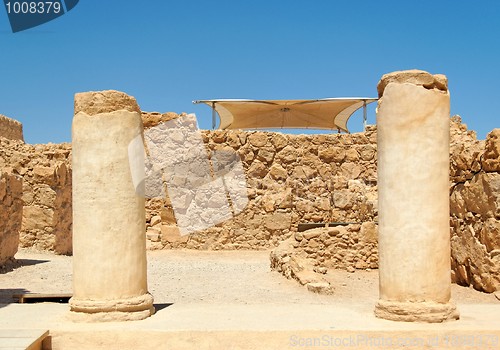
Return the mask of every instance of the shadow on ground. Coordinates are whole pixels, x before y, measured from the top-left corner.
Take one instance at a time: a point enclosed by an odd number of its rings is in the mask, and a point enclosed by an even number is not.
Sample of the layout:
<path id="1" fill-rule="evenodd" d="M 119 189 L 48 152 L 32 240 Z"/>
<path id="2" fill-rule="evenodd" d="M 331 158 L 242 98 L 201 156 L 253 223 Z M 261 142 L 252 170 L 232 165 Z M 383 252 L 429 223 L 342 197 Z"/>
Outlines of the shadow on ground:
<path id="1" fill-rule="evenodd" d="M 162 310 L 174 304 L 172 303 L 157 303 L 153 304 L 153 305 L 155 309 L 155 312 L 161 311 Z"/>
<path id="2" fill-rule="evenodd" d="M 9 261 L 2 266 L 0 266 L 0 274 L 8 273 L 13 271 L 20 267 L 27 266 L 37 265 L 38 264 L 50 262 L 50 260 L 27 259 L 26 259 L 14 259 L 10 261 Z"/>
<path id="3" fill-rule="evenodd" d="M 7 305 L 12 303 L 16 303 L 19 301 L 13 296 L 16 295 L 28 293 L 31 291 L 22 288 L 6 289 L 1 288 L 0 291 L 0 308 L 7 306 Z"/>

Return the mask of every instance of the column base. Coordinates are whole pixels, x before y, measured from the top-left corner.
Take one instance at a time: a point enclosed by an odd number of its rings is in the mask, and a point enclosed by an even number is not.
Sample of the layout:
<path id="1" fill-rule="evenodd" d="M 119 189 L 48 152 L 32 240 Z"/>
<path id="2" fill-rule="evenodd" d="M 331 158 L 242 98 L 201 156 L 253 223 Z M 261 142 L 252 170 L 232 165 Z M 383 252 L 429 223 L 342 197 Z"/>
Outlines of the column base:
<path id="1" fill-rule="evenodd" d="M 395 301 L 379 300 L 375 307 L 375 316 L 381 318 L 394 321 L 417 322 L 421 322 L 438 323 L 451 320 L 459 320 L 459 313 L 454 303 L 450 302 L 449 303 L 425 302 L 399 302 Z"/>
<path id="2" fill-rule="evenodd" d="M 148 293 L 140 296 L 125 299 L 111 300 L 94 300 L 71 298 L 69 302 L 71 312 L 70 317 L 73 321 L 88 322 L 100 322 L 127 321 L 142 320 L 154 314 L 155 310 L 153 306 L 153 297 Z"/>

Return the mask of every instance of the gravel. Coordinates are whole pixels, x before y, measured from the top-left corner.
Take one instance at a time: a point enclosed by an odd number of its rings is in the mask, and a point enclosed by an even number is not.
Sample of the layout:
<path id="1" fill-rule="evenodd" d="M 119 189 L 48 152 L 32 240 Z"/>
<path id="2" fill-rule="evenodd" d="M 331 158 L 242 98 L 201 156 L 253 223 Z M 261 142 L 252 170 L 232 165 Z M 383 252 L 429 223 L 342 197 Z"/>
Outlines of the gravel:
<path id="1" fill-rule="evenodd" d="M 320 295 L 311 292 L 293 280 L 289 280 L 269 268 L 269 251 L 208 251 L 186 250 L 164 250 L 160 251 L 148 251 L 148 276 L 149 290 L 157 304 L 178 303 L 200 303 L 283 304 L 327 304 L 333 301 L 349 303 L 357 308 L 372 309 L 378 297 L 378 270 L 369 271 L 359 270 L 353 273 L 339 270 L 330 270 L 325 276 L 335 287 L 335 293 L 331 295 Z M 71 293 L 72 267 L 72 257 L 56 255 L 22 249 L 16 255 L 17 261 L 0 269 L 0 303 L 8 303 L 12 301 L 12 295 L 18 293 Z M 493 294 L 481 293 L 470 288 L 452 285 L 452 298 L 458 303 L 499 303 Z"/>

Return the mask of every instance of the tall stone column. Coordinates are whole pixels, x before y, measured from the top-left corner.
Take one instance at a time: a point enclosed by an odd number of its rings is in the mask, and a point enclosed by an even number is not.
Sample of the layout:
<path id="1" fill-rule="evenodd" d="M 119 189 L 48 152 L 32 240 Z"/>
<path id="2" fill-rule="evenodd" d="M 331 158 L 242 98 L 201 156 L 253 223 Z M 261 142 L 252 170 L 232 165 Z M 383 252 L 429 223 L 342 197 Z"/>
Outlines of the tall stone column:
<path id="1" fill-rule="evenodd" d="M 154 312 L 152 296 L 148 292 L 147 286 L 145 236 L 145 199 L 136 194 L 132 179 L 128 151 L 130 141 L 143 133 L 143 128 L 140 109 L 134 98 L 118 91 L 100 91 L 75 94 L 75 114 L 73 122 L 73 150 L 72 154 L 73 174 L 73 296 L 69 302 L 75 318 L 83 317 L 95 321 L 138 320 L 149 316 Z"/>
<path id="2" fill-rule="evenodd" d="M 399 321 L 440 322 L 451 319 L 458 319 L 459 314 L 451 300 L 449 205 L 449 122 L 450 104 L 446 77 L 442 75 L 432 75 L 423 71 L 412 70 L 392 73 L 383 76 L 377 87 L 380 99 L 377 110 L 379 219 L 379 286 L 380 298 L 375 308 L 376 317 Z"/>

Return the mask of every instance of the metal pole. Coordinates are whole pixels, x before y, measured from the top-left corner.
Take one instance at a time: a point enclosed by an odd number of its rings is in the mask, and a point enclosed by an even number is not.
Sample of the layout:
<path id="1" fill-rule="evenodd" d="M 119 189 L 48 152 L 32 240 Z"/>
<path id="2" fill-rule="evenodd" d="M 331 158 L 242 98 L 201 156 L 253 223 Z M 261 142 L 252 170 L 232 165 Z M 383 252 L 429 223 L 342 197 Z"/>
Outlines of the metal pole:
<path id="1" fill-rule="evenodd" d="M 363 119 L 364 131 L 366 131 L 367 123 L 367 107 L 366 100 L 364 100 L 363 103 Z"/>
<path id="2" fill-rule="evenodd" d="M 214 131 L 216 124 L 216 117 L 215 113 L 216 115 L 215 106 L 215 102 L 212 102 L 212 128 Z"/>

